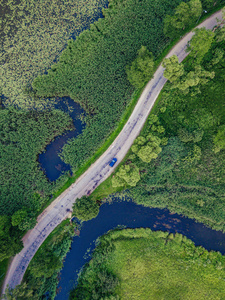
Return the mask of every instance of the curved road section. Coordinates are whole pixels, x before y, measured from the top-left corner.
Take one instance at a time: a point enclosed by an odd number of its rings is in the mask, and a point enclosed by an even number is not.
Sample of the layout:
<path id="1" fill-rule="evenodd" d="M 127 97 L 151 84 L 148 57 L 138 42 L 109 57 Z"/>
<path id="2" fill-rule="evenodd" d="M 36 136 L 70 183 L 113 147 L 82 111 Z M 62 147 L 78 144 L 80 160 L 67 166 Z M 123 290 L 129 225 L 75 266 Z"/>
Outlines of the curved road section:
<path id="1" fill-rule="evenodd" d="M 146 86 L 132 114 L 121 132 L 109 148 L 78 180 L 65 191 L 39 216 L 37 225 L 25 235 L 23 239 L 24 247 L 22 251 L 14 257 L 9 269 L 4 283 L 3 294 L 7 286 L 13 288 L 21 283 L 24 274 L 27 268 L 29 263 L 36 252 L 46 238 L 63 220 L 67 218 L 75 200 L 81 196 L 89 194 L 112 173 L 117 166 L 123 159 L 135 139 L 139 134 L 158 96 L 167 80 L 163 76 L 164 68 L 160 65 L 154 75 L 154 77 Z M 180 62 L 188 55 L 185 51 L 188 42 L 194 34 L 191 32 L 184 37 L 170 52 L 167 56 L 177 55 Z M 205 27 L 212 30 L 217 23 L 216 18 L 223 19 L 220 10 L 197 27 Z M 113 157 L 117 157 L 118 161 L 112 169 L 109 164 Z"/>

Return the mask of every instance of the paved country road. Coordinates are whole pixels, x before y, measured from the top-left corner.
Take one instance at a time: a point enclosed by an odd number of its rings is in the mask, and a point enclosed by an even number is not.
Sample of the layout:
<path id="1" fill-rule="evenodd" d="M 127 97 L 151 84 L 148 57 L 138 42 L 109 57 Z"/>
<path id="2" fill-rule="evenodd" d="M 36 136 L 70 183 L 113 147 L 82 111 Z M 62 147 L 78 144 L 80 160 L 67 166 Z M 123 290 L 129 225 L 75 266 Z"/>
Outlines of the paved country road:
<path id="1" fill-rule="evenodd" d="M 49 234 L 68 216 L 73 204 L 77 198 L 90 193 L 112 173 L 118 164 L 122 161 L 133 142 L 140 132 L 158 96 L 166 81 L 163 75 L 164 68 L 160 65 L 154 75 L 154 77 L 146 86 L 132 114 L 119 135 L 107 150 L 81 177 L 57 198 L 52 203 L 38 218 L 38 224 L 23 237 L 24 247 L 20 253 L 15 256 L 7 273 L 3 288 L 3 294 L 8 284 L 12 288 L 21 283 L 24 274 L 32 258 L 40 246 Z M 192 31 L 184 37 L 170 52 L 167 56 L 177 55 L 180 62 L 188 55 L 185 51 L 187 43 L 193 35 Z M 216 18 L 222 19 L 221 11 L 219 11 L 200 24 L 198 27 L 205 27 L 211 30 L 217 23 Z M 109 163 L 113 157 L 117 157 L 118 161 L 112 169 L 109 165 Z"/>

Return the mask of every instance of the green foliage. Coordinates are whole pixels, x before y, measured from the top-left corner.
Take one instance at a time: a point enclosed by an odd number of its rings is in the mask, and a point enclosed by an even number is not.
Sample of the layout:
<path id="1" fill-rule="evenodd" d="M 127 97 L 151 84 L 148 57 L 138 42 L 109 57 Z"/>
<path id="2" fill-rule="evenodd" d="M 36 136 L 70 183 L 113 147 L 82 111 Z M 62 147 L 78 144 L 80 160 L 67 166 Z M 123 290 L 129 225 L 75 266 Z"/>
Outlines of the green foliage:
<path id="1" fill-rule="evenodd" d="M 193 70 L 189 72 L 187 72 L 184 68 L 184 67 L 183 63 L 179 63 L 176 55 L 174 55 L 169 58 L 166 58 L 163 62 L 163 67 L 165 67 L 164 76 L 164 77 L 168 79 L 172 84 L 171 88 L 177 88 L 181 90 L 185 94 L 189 93 L 191 87 L 192 89 L 192 95 L 195 91 L 195 93 L 199 93 L 200 91 L 198 86 L 201 85 L 206 84 L 209 80 L 214 78 L 215 74 L 214 72 L 210 72 L 203 69 L 203 67 L 199 65 L 195 65 Z"/>
<path id="2" fill-rule="evenodd" d="M 186 215 L 215 229 L 225 231 L 224 194 L 225 172 L 224 168 L 225 160 L 224 144 L 225 138 L 224 134 L 225 118 L 224 103 L 225 91 L 224 87 L 225 69 L 225 60 L 224 56 L 220 58 L 220 62 L 217 64 L 212 63 L 216 49 L 224 51 L 225 47 L 224 43 L 219 43 L 215 40 L 208 52 L 204 57 L 200 65 L 189 56 L 183 64 L 184 68 L 184 73 L 179 80 L 185 80 L 185 76 L 191 72 L 200 71 L 200 81 L 197 87 L 199 91 L 195 93 L 194 87 L 189 87 L 190 93 L 186 94 L 180 89 L 172 89 L 173 83 L 167 83 L 163 90 L 160 100 L 155 108 L 154 113 L 157 117 L 150 117 L 150 122 L 155 118 L 155 123 L 150 126 L 157 125 L 158 121 L 165 129 L 165 138 L 168 138 L 168 144 L 162 147 L 162 152 L 147 165 L 138 160 L 133 161 L 142 171 L 144 169 L 140 180 L 135 188 L 130 188 L 129 195 L 134 201 L 140 204 L 153 207 L 166 207 L 174 212 Z M 149 132 L 148 121 L 140 137 L 144 136 Z M 205 72 L 211 75 L 205 79 Z M 167 107 L 163 113 L 161 107 Z M 203 84 L 200 83 L 203 78 Z M 205 70 L 202 69 L 204 64 Z M 204 75 L 202 79 L 202 71 Z"/>
<path id="3" fill-rule="evenodd" d="M 70 299 L 168 299 L 193 299 L 204 300 L 206 295 L 209 300 L 222 299 L 225 292 L 225 283 L 222 279 L 225 274 L 225 257 L 218 252 L 208 252 L 204 248 L 195 246 L 193 242 L 180 234 L 171 234 L 159 231 L 153 232 L 149 229 L 128 229 L 111 231 L 106 235 L 100 238 L 100 243 L 95 250 L 91 261 L 86 265 L 78 279 L 78 285 L 70 295 Z M 107 296 L 111 294 L 113 298 L 104 298 L 105 295 L 101 292 L 102 287 L 99 287 L 98 278 L 102 271 L 103 268 L 108 277 L 117 278 L 117 283 L 113 282 L 113 288 Z"/>
<path id="4" fill-rule="evenodd" d="M 215 137 L 214 138 L 213 142 L 215 146 L 214 147 L 214 152 L 216 153 L 224 149 L 225 149 L 225 125 L 221 126 L 220 126 L 218 131 Z"/>
<path id="5" fill-rule="evenodd" d="M 202 140 L 204 133 L 204 131 L 202 130 L 195 130 L 191 133 L 189 132 L 184 128 L 180 128 L 178 131 L 178 136 L 181 141 L 187 143 L 187 142 L 191 142 L 193 141 L 194 143 L 199 142 Z"/>
<path id="6" fill-rule="evenodd" d="M 160 148 L 159 146 L 161 141 L 161 139 L 156 136 L 152 135 L 154 134 L 148 134 L 145 139 L 143 136 L 138 137 L 134 142 L 131 148 L 131 149 L 143 162 L 150 163 L 152 159 L 156 159 L 158 155 L 162 150 L 161 146 Z M 164 132 L 165 131 L 160 129 L 160 131 Z"/>
<path id="7" fill-rule="evenodd" d="M 3 215 L 1 216 L 0 217 L 0 237 L 7 237 L 9 233 L 10 227 L 11 229 L 11 225 L 10 218 L 8 216 L 4 215 Z"/>
<path id="8" fill-rule="evenodd" d="M 190 51 L 189 55 L 195 59 L 197 63 L 200 63 L 202 60 L 204 56 L 209 50 L 211 46 L 214 39 L 215 34 L 213 31 L 209 30 L 208 30 L 203 27 L 204 28 L 196 28 L 194 31 L 195 34 L 189 42 L 188 45 L 187 49 L 188 53 Z"/>
<path id="9" fill-rule="evenodd" d="M 0 110 L 0 155 L 1 159 L 0 174 L 1 179 L 0 196 L 0 202 L 1 214 L 13 215 L 17 211 L 26 208 L 29 219 L 32 212 L 36 213 L 41 207 L 43 203 L 53 190 L 54 185 L 49 183 L 41 170 L 37 161 L 37 156 L 52 139 L 63 132 L 67 128 L 71 127 L 71 120 L 69 116 L 59 110 L 42 112 L 32 111 L 34 112 L 12 109 L 4 109 Z M 20 220 L 16 221 L 17 215 L 15 215 L 13 221 L 15 226 L 19 224 Z M 25 215 L 20 217 L 25 219 Z"/>
<path id="10" fill-rule="evenodd" d="M 172 37 L 176 36 L 178 34 L 187 27 L 190 27 L 190 25 L 195 23 L 198 20 L 201 15 L 202 11 L 202 5 L 200 0 L 192 0 L 186 3 L 182 1 L 179 6 L 175 9 L 175 13 L 173 16 L 169 15 L 166 16 L 164 20 L 164 32 L 167 36 Z"/>
<path id="11" fill-rule="evenodd" d="M 20 225 L 24 220 L 27 216 L 27 211 L 22 209 L 17 211 L 13 214 L 12 219 L 12 225 L 15 226 Z"/>
<path id="12" fill-rule="evenodd" d="M 23 244 L 21 240 L 20 239 L 21 237 L 15 232 L 11 232 L 9 233 L 11 234 L 4 238 L 1 237 L 0 240 L 0 261 L 2 261 L 13 256 L 21 251 L 23 247 Z"/>
<path id="13" fill-rule="evenodd" d="M 178 80 L 184 73 L 184 68 L 183 64 L 178 62 L 178 57 L 175 55 L 172 56 L 164 59 L 163 64 L 162 64 L 165 69 L 164 73 L 164 77 L 168 79 L 170 82 L 174 82 Z"/>
<path id="14" fill-rule="evenodd" d="M 6 289 L 5 295 L 3 295 L 2 299 L 9 300 L 26 300 L 33 299 L 37 300 L 38 298 L 35 297 L 34 299 L 32 290 L 29 290 L 26 283 L 24 283 L 18 286 L 14 289 L 9 289 L 11 288 Z"/>
<path id="15" fill-rule="evenodd" d="M 145 46 L 142 46 L 140 50 L 138 51 L 138 55 L 137 57 L 132 63 L 130 67 L 127 67 L 126 71 L 129 82 L 135 87 L 137 88 L 141 88 L 144 84 L 152 78 L 154 70 L 154 62 L 152 53 L 149 52 Z"/>
<path id="16" fill-rule="evenodd" d="M 173 88 L 177 88 L 184 92 L 186 95 L 189 91 L 189 88 L 194 87 L 205 84 L 211 79 L 213 79 L 215 74 L 214 72 L 210 72 L 205 70 L 199 65 L 197 65 L 196 67 L 195 65 L 194 71 L 190 71 L 190 72 L 185 74 L 182 78 L 173 84 Z M 200 91 L 198 87 L 196 90 L 195 88 L 195 92 L 199 93 Z"/>
<path id="17" fill-rule="evenodd" d="M 43 276 L 47 278 L 52 276 L 55 271 L 56 270 L 60 270 L 62 267 L 62 262 L 60 258 L 50 250 L 46 249 L 44 255 L 40 255 L 40 254 L 36 256 L 35 262 L 31 261 L 33 262 L 30 263 L 29 270 L 33 276 L 38 277 L 43 277 Z"/>
<path id="18" fill-rule="evenodd" d="M 137 166 L 133 165 L 124 165 L 126 166 L 121 166 L 112 179 L 112 186 L 114 187 L 130 185 L 131 186 L 136 186 L 137 183 L 140 179 L 139 167 L 138 169 Z"/>
<path id="19" fill-rule="evenodd" d="M 166 14 L 171 12 L 180 0 L 169 2 L 165 0 L 155 1 L 144 0 L 140 2 L 135 0 L 116 1 L 111 0 L 109 4 L 109 8 L 103 10 L 104 18 L 99 20 L 89 27 L 91 29 L 83 32 L 77 37 L 75 41 L 70 40 L 66 49 L 63 51 L 57 64 L 53 65 L 47 74 L 37 77 L 32 84 L 37 95 L 42 97 L 60 95 L 68 95 L 75 101 L 80 103 L 85 109 L 87 113 L 86 119 L 87 125 L 82 134 L 75 139 L 71 139 L 69 143 L 64 147 L 62 155 L 66 163 L 72 165 L 74 171 L 87 160 L 90 155 L 101 145 L 103 141 L 113 130 L 118 123 L 121 116 L 126 108 L 133 90 L 134 90 L 127 79 L 126 70 L 126 66 L 130 66 L 137 56 L 137 52 L 143 44 L 156 58 L 161 53 L 168 42 L 165 38 L 162 27 L 162 21 Z"/>
<path id="20" fill-rule="evenodd" d="M 89 197 L 85 196 L 84 196 L 79 199 L 77 199 L 75 203 L 73 205 L 73 215 L 79 219 L 83 221 L 87 221 L 97 216 L 99 211 L 99 205 Z"/>

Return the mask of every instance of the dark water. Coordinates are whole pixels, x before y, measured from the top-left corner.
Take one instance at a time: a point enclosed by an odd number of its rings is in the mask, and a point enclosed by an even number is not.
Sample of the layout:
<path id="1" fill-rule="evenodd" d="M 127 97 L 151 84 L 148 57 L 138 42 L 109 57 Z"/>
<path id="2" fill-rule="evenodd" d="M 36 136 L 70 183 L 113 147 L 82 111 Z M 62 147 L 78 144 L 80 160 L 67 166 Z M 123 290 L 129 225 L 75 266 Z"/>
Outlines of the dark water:
<path id="1" fill-rule="evenodd" d="M 177 214 L 171 214 L 168 210 L 144 207 L 131 202 L 115 202 L 112 204 L 105 204 L 101 206 L 99 215 L 94 219 L 87 222 L 84 222 L 79 237 L 75 237 L 73 241 L 71 250 L 66 257 L 63 268 L 61 272 L 61 278 L 59 284 L 59 290 L 61 290 L 55 299 L 58 300 L 65 300 L 69 298 L 69 292 L 73 287 L 76 281 L 78 273 L 81 268 L 90 258 L 90 253 L 95 247 L 95 240 L 109 230 L 121 225 L 125 226 L 129 228 L 147 227 L 153 230 L 158 230 L 167 231 L 171 233 L 180 233 L 186 236 L 194 242 L 196 246 L 202 246 L 208 250 L 220 251 L 223 254 L 225 254 L 225 234 L 219 231 L 212 230 L 200 223 L 197 223 L 193 220 Z"/>
<path id="2" fill-rule="evenodd" d="M 47 146 L 44 152 L 39 155 L 38 160 L 44 172 L 49 180 L 53 181 L 57 179 L 63 173 L 70 170 L 70 166 L 63 162 L 59 156 L 59 154 L 64 146 L 68 141 L 70 139 L 75 137 L 83 131 L 85 125 L 79 118 L 81 114 L 84 114 L 84 111 L 79 104 L 74 102 L 71 98 L 67 97 L 62 97 L 64 98 L 59 98 L 57 103 L 54 107 L 63 111 L 69 114 L 73 120 L 73 125 L 74 123 L 75 130 L 70 131 L 66 131 L 63 135 L 59 136 L 53 141 L 49 144 Z"/>

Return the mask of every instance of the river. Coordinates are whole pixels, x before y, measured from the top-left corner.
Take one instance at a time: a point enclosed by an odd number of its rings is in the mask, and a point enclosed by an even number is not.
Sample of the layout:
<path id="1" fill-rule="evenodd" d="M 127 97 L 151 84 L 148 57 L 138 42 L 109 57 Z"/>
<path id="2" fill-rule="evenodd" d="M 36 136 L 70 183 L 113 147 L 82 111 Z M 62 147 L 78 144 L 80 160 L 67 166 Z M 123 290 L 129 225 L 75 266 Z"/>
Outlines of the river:
<path id="1" fill-rule="evenodd" d="M 85 123 L 81 122 L 80 116 L 85 113 L 84 111 L 78 103 L 74 102 L 71 98 L 67 97 L 61 97 L 63 98 L 58 98 L 58 100 L 54 106 L 55 109 L 61 110 L 70 115 L 71 119 L 72 118 L 75 129 L 73 130 L 67 130 L 64 134 L 57 137 L 50 143 L 46 147 L 44 151 L 38 156 L 38 160 L 42 169 L 47 177 L 50 181 L 54 181 L 60 177 L 63 173 L 67 171 L 71 171 L 70 165 L 66 164 L 60 157 L 59 155 L 62 150 L 63 146 L 67 143 L 69 139 L 74 138 L 82 132 L 85 127 Z"/>
<path id="2" fill-rule="evenodd" d="M 58 288 L 59 292 L 55 299 L 58 300 L 64 300 L 69 299 L 69 291 L 75 286 L 78 274 L 83 265 L 90 260 L 91 253 L 95 247 L 95 242 L 97 238 L 106 233 L 106 232 L 119 226 L 125 226 L 129 228 L 147 227 L 154 231 L 158 230 L 167 231 L 171 233 L 180 233 L 186 236 L 194 242 L 196 246 L 202 246 L 208 250 L 220 251 L 223 254 L 225 254 L 225 233 L 213 230 L 193 220 L 177 214 L 173 214 L 166 209 L 151 208 L 138 205 L 131 201 L 115 201 L 111 204 L 103 204 L 97 217 L 89 221 L 83 223 L 79 237 L 74 237 L 70 251 L 67 255 L 60 276 L 60 280 Z"/>

